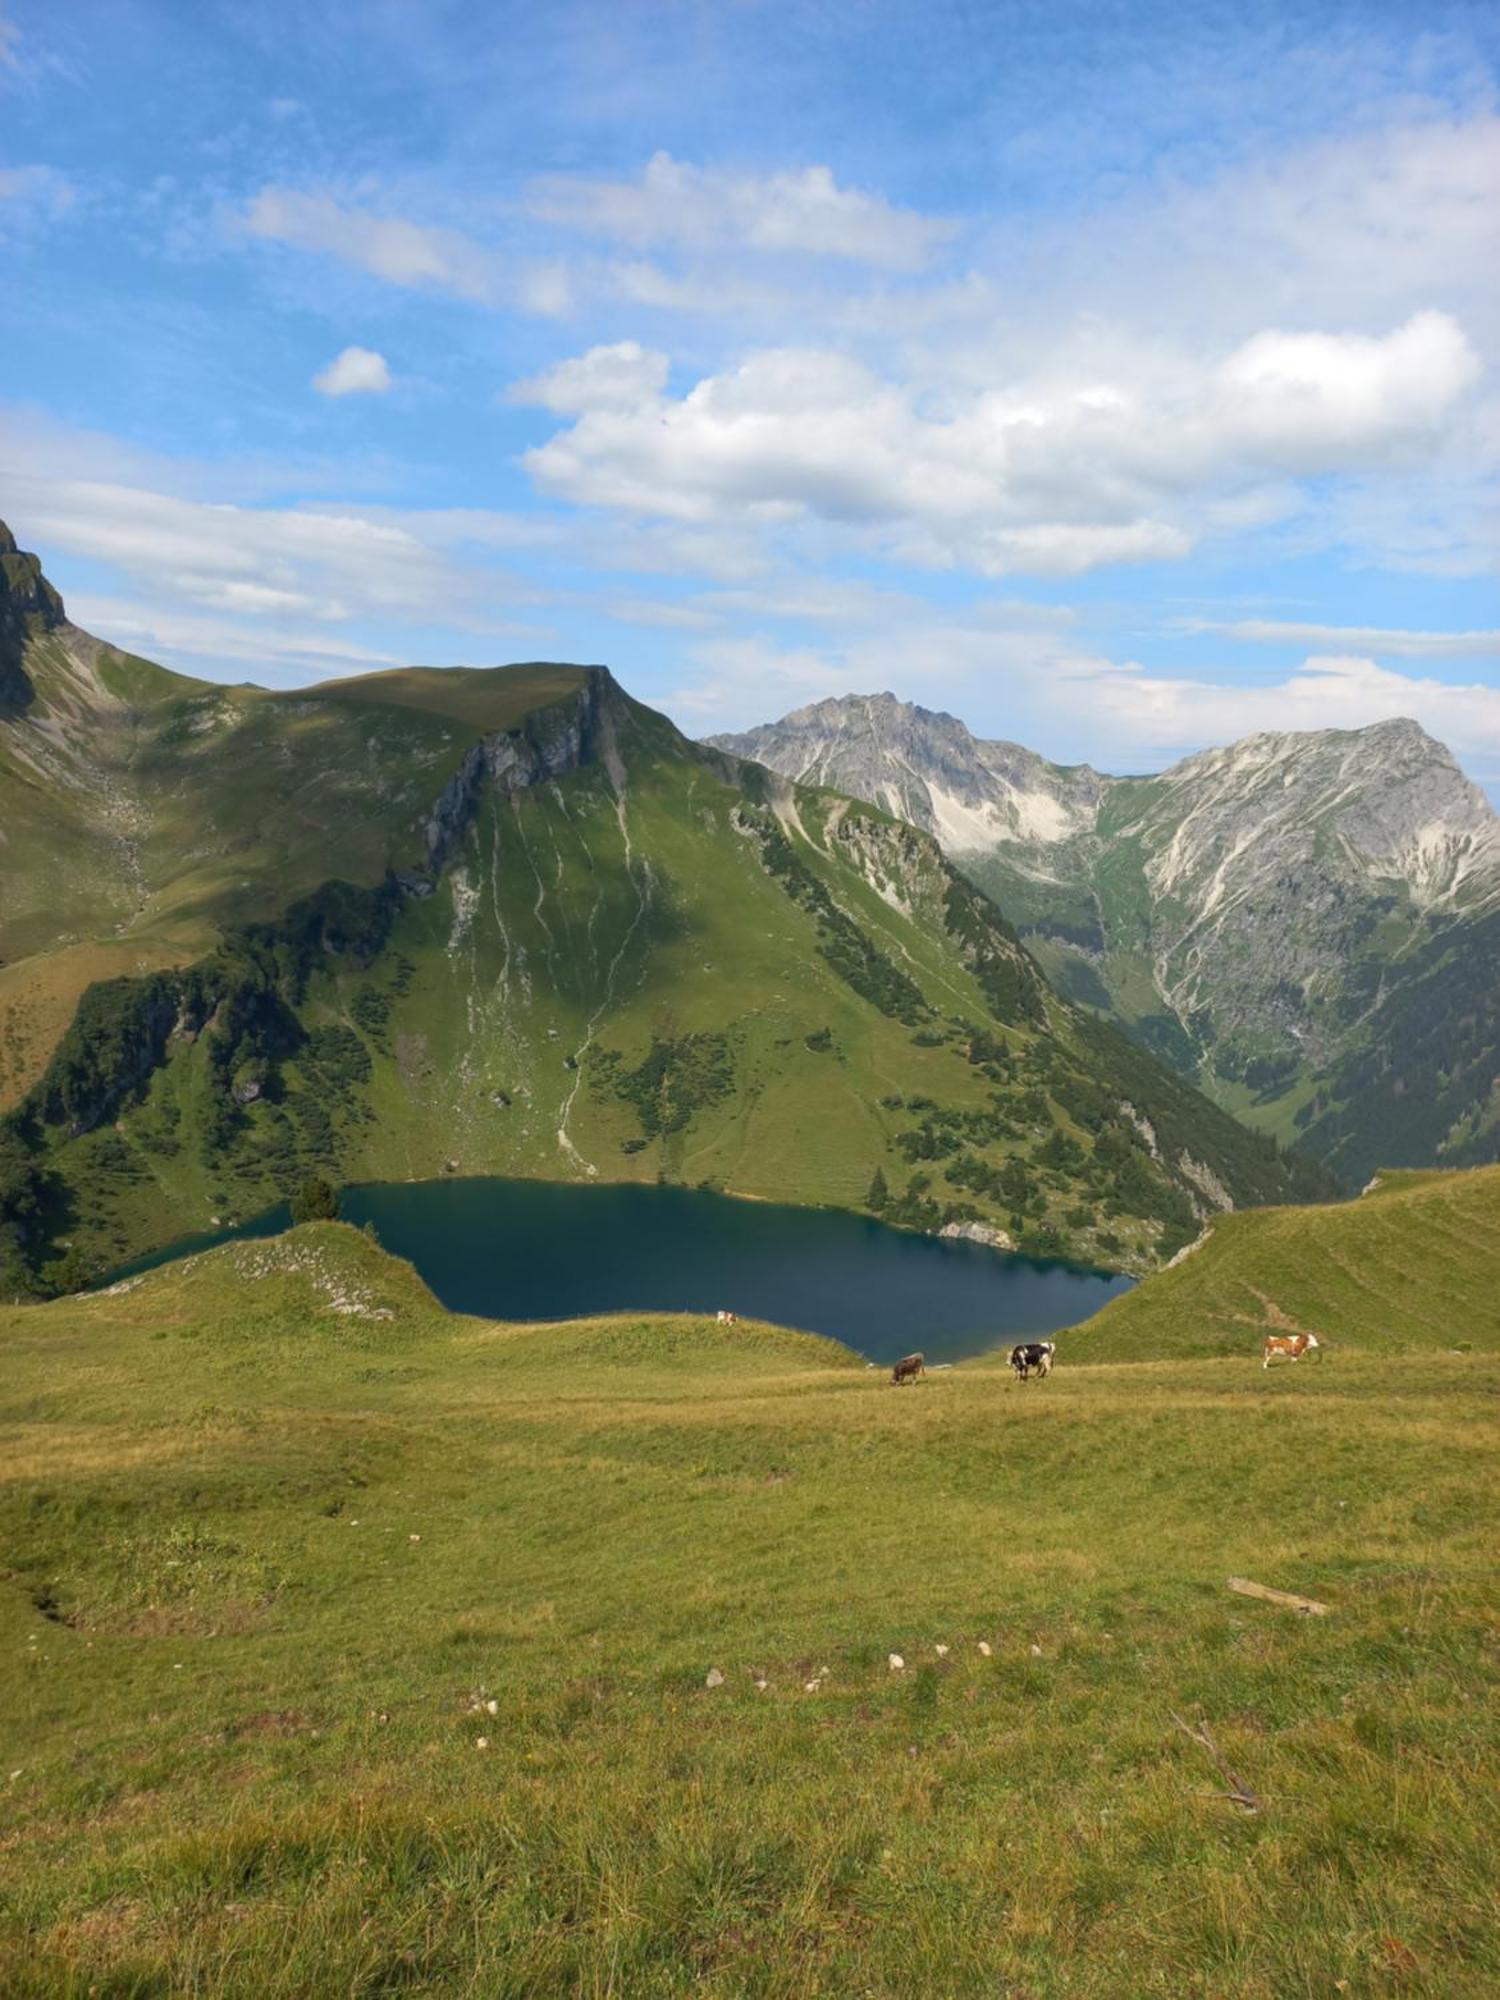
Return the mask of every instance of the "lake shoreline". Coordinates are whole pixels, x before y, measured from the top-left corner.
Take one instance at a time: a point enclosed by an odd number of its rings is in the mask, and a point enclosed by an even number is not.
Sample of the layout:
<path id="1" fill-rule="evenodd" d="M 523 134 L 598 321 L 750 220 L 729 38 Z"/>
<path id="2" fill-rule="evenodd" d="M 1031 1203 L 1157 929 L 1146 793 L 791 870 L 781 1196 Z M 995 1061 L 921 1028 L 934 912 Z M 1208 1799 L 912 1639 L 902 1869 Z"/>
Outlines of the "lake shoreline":
<path id="1" fill-rule="evenodd" d="M 654 1182 L 579 1183 L 447 1175 L 434 1180 L 360 1183 L 343 1190 L 340 1212 L 355 1227 L 370 1227 L 385 1249 L 411 1263 L 441 1303 L 452 1312 L 514 1323 L 546 1324 L 616 1313 L 683 1312 L 711 1317 L 719 1311 L 814 1332 L 879 1365 L 920 1348 L 931 1363 L 964 1359 L 1076 1324 L 1134 1282 L 1125 1276 L 899 1227 L 849 1210 L 791 1204 Z M 110 1271 L 96 1290 L 225 1243 L 273 1237 L 290 1225 L 289 1210 L 282 1203 L 217 1231 L 190 1235 Z"/>

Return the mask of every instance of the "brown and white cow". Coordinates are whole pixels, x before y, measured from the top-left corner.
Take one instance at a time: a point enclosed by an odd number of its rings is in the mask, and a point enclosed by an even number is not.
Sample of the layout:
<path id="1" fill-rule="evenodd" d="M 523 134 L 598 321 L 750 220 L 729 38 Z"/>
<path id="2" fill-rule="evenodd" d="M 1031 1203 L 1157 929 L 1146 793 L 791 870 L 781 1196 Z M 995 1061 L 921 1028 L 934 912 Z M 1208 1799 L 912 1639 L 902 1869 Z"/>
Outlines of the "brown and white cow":
<path id="1" fill-rule="evenodd" d="M 925 1363 L 923 1353 L 917 1352 L 898 1360 L 893 1366 L 891 1378 L 892 1383 L 897 1386 L 925 1375 Z"/>
<path id="2" fill-rule="evenodd" d="M 1300 1333 L 1295 1335 L 1283 1335 L 1269 1334 L 1265 1337 L 1263 1353 L 1263 1369 L 1268 1368 L 1271 1358 L 1284 1357 L 1294 1361 L 1299 1360 L 1306 1351 L 1319 1349 L 1320 1343 L 1316 1336 L 1308 1333 Z"/>

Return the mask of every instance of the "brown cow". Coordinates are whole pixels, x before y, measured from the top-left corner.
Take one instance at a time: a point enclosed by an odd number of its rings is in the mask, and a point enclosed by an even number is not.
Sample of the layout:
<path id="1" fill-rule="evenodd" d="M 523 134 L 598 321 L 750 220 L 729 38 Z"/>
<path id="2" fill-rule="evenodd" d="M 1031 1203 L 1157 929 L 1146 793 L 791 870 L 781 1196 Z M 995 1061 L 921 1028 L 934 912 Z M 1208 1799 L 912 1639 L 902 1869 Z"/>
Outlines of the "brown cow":
<path id="1" fill-rule="evenodd" d="M 1268 1368 L 1272 1357 L 1284 1357 L 1294 1361 L 1299 1360 L 1305 1351 L 1318 1349 L 1320 1344 L 1316 1336 L 1308 1333 L 1300 1333 L 1294 1336 L 1268 1334 L 1265 1338 L 1263 1353 L 1263 1370 Z"/>
<path id="2" fill-rule="evenodd" d="M 899 1385 L 925 1375 L 925 1363 L 923 1354 L 918 1352 L 899 1359 L 892 1369 L 891 1381 L 895 1385 Z"/>

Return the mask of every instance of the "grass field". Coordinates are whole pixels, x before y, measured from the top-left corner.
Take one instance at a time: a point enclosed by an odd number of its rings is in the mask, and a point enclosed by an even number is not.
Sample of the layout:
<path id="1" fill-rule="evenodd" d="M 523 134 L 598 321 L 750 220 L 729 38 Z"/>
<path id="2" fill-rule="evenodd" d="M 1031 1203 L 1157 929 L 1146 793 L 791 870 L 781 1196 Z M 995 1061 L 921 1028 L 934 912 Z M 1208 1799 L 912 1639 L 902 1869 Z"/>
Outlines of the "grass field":
<path id="1" fill-rule="evenodd" d="M 1411 1349 L 1500 1350 L 1500 1166 L 1457 1173 L 1388 1169 L 1362 1199 L 1333 1206 L 1252 1210 L 1216 1218 L 1206 1239 L 1148 1286 L 1121 1296 L 1082 1329 L 1073 1351 L 1081 1358 L 1110 1358 L 1165 1344 L 1179 1355 L 1238 1354 L 1270 1333 L 1308 1331 L 1328 1348 L 1350 1342 L 1362 1353 L 1407 1354 Z"/>
<path id="2" fill-rule="evenodd" d="M 1346 1331 L 1318 1364 L 1261 1373 L 1256 1328 L 1204 1358 L 1175 1285 L 1219 1263 L 1218 1239 L 1133 1295 L 1132 1334 L 1065 1333 L 1052 1381 L 1022 1386 L 993 1363 L 957 1367 L 900 1392 L 842 1348 L 775 1328 L 632 1319 L 528 1329 L 453 1318 L 356 1231 L 325 1224 L 166 1268 L 126 1290 L 0 1313 L 4 1393 L 0 1989 L 8 1994 L 929 1995 L 1093 1996 L 1492 1995 L 1500 1986 L 1493 1870 L 1497 1809 L 1494 1420 L 1500 1352 L 1492 1310 L 1460 1354 L 1438 1337 L 1402 1348 Z M 1500 1277 L 1500 1175 L 1450 1183 L 1489 1225 L 1471 1254 L 1474 1287 Z M 1230 1574 L 1313 1596 L 1332 1608 L 1314 1619 L 1229 1594 Z M 1207 1730 L 1261 1809 L 1250 1813 L 1174 1716 Z M 1437 1182 L 1361 1205 L 1393 1229 Z M 1300 1311 L 1285 1264 L 1257 1280 L 1248 1260 L 1234 1274 Z M 1420 1212 L 1404 1231 L 1413 1266 L 1431 1235 Z"/>

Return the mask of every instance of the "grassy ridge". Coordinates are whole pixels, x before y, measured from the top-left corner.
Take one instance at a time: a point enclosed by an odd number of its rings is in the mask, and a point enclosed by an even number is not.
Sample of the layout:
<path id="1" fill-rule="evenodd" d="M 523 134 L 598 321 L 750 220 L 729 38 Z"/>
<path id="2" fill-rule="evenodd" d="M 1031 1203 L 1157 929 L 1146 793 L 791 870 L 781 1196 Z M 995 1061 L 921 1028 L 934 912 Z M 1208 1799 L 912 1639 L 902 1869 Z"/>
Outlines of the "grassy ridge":
<path id="1" fill-rule="evenodd" d="M 1167 1352 L 1177 1356 L 1249 1353 L 1269 1331 L 1310 1331 L 1321 1340 L 1373 1353 L 1500 1346 L 1500 1166 L 1455 1173 L 1423 1171 L 1386 1172 L 1361 1200 L 1334 1207 L 1246 1211 L 1216 1219 L 1205 1242 L 1142 1287 L 1113 1301 L 1074 1335 L 1069 1350 L 1088 1360 Z"/>
<path id="2" fill-rule="evenodd" d="M 1500 1340 L 1411 1363 L 1349 1345 L 1322 1367 L 1262 1377 L 1254 1357 L 1078 1367 L 1024 1388 L 993 1367 L 956 1368 L 899 1393 L 844 1351 L 803 1335 L 675 1318 L 521 1329 L 447 1317 L 411 1273 L 352 1230 L 327 1224 L 216 1252 L 109 1294 L 1 1312 L 4 1764 L 0 1987 L 8 1993 L 537 1994 L 1203 1996 L 1490 1994 L 1500 1979 L 1489 1855 L 1497 1833 L 1490 1456 Z M 1201 1715 L 1265 1809 L 1247 1816 L 1170 1717 Z M 1334 1615 L 1308 1622 L 1225 1594 L 1231 1572 L 1329 1600 Z"/>

